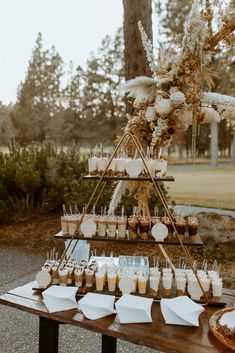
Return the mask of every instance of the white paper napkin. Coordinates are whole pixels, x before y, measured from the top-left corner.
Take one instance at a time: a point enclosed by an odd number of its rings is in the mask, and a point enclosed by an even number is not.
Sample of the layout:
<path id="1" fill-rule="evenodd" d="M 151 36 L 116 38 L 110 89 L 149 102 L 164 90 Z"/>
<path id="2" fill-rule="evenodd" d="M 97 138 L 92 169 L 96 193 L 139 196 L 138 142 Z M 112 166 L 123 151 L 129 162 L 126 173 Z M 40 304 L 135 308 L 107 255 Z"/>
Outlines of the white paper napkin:
<path id="1" fill-rule="evenodd" d="M 200 313 L 204 311 L 204 308 L 200 305 L 196 303 L 186 296 L 181 296 L 171 299 L 161 299 L 160 305 L 162 313 L 167 324 L 181 325 L 194 326 L 199 326 L 199 322 L 198 320 Z"/>
<path id="2" fill-rule="evenodd" d="M 62 286 L 57 286 L 55 285 L 50 287 L 46 290 L 42 292 L 43 300 L 43 301 L 47 308 L 50 313 L 55 312 L 73 309 L 74 308 L 78 308 L 78 305 L 76 299 L 76 294 L 78 287 Z"/>
<path id="3" fill-rule="evenodd" d="M 120 323 L 137 323 L 152 322 L 151 311 L 151 307 L 153 302 L 153 298 L 146 298 L 132 295 L 128 294 L 124 294 L 115 304 Z"/>
<path id="4" fill-rule="evenodd" d="M 111 295 L 98 294 L 94 293 L 88 293 L 78 302 L 79 308 L 83 313 L 85 317 L 89 319 L 94 320 L 110 315 L 116 313 L 115 309 L 114 311 L 114 306 L 115 296 Z"/>

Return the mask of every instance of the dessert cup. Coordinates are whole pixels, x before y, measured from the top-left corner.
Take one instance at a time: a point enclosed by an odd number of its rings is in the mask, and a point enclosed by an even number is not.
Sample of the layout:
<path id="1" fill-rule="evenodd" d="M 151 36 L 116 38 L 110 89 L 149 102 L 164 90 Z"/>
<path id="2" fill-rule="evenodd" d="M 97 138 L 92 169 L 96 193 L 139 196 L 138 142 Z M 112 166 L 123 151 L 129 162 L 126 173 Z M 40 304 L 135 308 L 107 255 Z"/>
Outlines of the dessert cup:
<path id="1" fill-rule="evenodd" d="M 176 295 L 179 296 L 183 295 L 185 294 L 186 282 L 186 278 L 182 276 L 177 276 L 176 279 Z"/>
<path id="2" fill-rule="evenodd" d="M 69 216 L 68 221 L 68 231 L 70 236 L 74 236 L 75 233 L 78 229 L 79 218 L 76 216 Z"/>
<path id="3" fill-rule="evenodd" d="M 206 296 L 208 297 L 210 294 L 210 279 L 203 276 L 203 277 L 200 276 L 199 278 L 201 283 Z"/>
<path id="4" fill-rule="evenodd" d="M 115 158 L 113 158 L 108 168 L 108 172 L 107 170 L 108 176 L 115 176 L 116 172 L 116 163 L 117 159 Z M 107 162 L 108 164 L 108 161 Z"/>
<path id="5" fill-rule="evenodd" d="M 146 293 L 147 285 L 147 277 L 142 275 L 139 275 L 138 278 L 138 290 L 139 294 L 144 294 Z"/>
<path id="6" fill-rule="evenodd" d="M 186 223 L 183 217 L 178 217 L 180 218 L 176 218 L 175 226 L 179 236 L 182 241 L 184 240 L 185 230 L 185 223 Z"/>
<path id="7" fill-rule="evenodd" d="M 84 271 L 83 267 L 81 268 L 82 267 L 75 269 L 74 273 L 75 285 L 76 286 L 81 287 L 83 282 L 84 276 Z"/>
<path id="8" fill-rule="evenodd" d="M 97 175 L 98 173 L 98 158 L 94 156 L 92 158 L 91 156 L 88 160 L 88 166 L 89 174 L 92 175 Z"/>
<path id="9" fill-rule="evenodd" d="M 136 274 L 132 274 L 130 277 L 133 279 L 135 287 L 134 286 L 133 292 L 136 292 L 137 290 L 138 280 L 138 276 Z"/>
<path id="10" fill-rule="evenodd" d="M 98 219 L 97 222 L 98 236 L 100 237 L 104 237 L 106 236 L 106 232 L 107 226 L 106 219 L 103 217 L 102 217 Z"/>
<path id="11" fill-rule="evenodd" d="M 100 271 L 95 273 L 96 287 L 96 291 L 103 291 L 105 279 L 105 275 L 104 272 Z"/>
<path id="12" fill-rule="evenodd" d="M 59 284 L 62 286 L 67 286 L 68 270 L 65 268 L 61 269 L 58 270 L 59 276 Z"/>
<path id="13" fill-rule="evenodd" d="M 164 297 L 168 297 L 171 296 L 172 280 L 172 276 L 168 275 L 163 275 L 162 281 L 163 285 L 163 295 Z"/>
<path id="14" fill-rule="evenodd" d="M 166 224 L 166 226 L 168 229 L 168 233 L 167 238 L 168 240 L 172 240 L 173 236 L 174 230 L 173 226 L 169 218 L 170 217 L 165 216 L 163 218 L 162 216 L 162 221 L 165 226 Z"/>
<path id="15" fill-rule="evenodd" d="M 86 287 L 90 287 L 89 288 L 93 287 L 94 280 L 95 276 L 94 274 L 94 270 L 90 269 L 85 269 L 85 273 Z"/>
<path id="16" fill-rule="evenodd" d="M 69 234 L 68 220 L 68 216 L 61 216 L 61 229 L 63 234 Z"/>
<path id="17" fill-rule="evenodd" d="M 196 217 L 188 217 L 188 228 L 189 236 L 192 241 L 195 241 L 196 239 L 196 238 L 198 231 L 198 221 Z"/>
<path id="18" fill-rule="evenodd" d="M 139 224 L 140 234 L 140 238 L 144 240 L 148 239 L 149 235 L 150 222 L 148 218 L 143 217 L 141 218 L 140 219 Z"/>
<path id="19" fill-rule="evenodd" d="M 107 159 L 106 157 L 102 157 L 98 159 L 98 173 L 101 177 L 102 176 L 106 168 L 107 164 Z"/>
<path id="20" fill-rule="evenodd" d="M 125 171 L 125 158 L 117 158 L 116 161 L 116 175 L 119 176 L 125 176 L 126 172 Z"/>
<path id="21" fill-rule="evenodd" d="M 115 238 L 116 236 L 117 221 L 116 221 L 115 217 L 110 217 L 112 218 L 108 219 L 107 224 L 107 234 L 109 238 Z"/>
<path id="22" fill-rule="evenodd" d="M 57 266 L 53 266 L 52 269 L 52 273 L 51 271 L 52 277 L 52 284 L 59 284 L 59 274 L 57 268 Z"/>
<path id="23" fill-rule="evenodd" d="M 156 296 L 158 293 L 160 278 L 161 277 L 151 276 L 150 277 L 150 295 Z"/>
<path id="24" fill-rule="evenodd" d="M 68 271 L 67 280 L 67 284 L 70 285 L 72 284 L 73 278 L 73 273 L 74 267 L 72 266 L 66 266 L 66 268 Z"/>
<path id="25" fill-rule="evenodd" d="M 215 301 L 219 301 L 220 299 L 221 298 L 223 285 L 221 280 L 213 280 L 212 283 L 212 292 L 213 300 Z"/>
<path id="26" fill-rule="evenodd" d="M 108 288 L 109 292 L 114 292 L 116 288 L 116 283 L 117 277 L 116 273 L 112 272 L 108 272 L 107 274 L 108 284 Z"/>
<path id="27" fill-rule="evenodd" d="M 127 218 L 125 217 L 119 217 L 118 220 L 118 238 L 122 239 L 126 237 L 127 220 Z"/>
<path id="28" fill-rule="evenodd" d="M 138 226 L 138 222 L 136 218 L 136 217 L 133 216 L 128 218 L 128 223 L 129 235 L 130 239 L 137 239 Z"/>

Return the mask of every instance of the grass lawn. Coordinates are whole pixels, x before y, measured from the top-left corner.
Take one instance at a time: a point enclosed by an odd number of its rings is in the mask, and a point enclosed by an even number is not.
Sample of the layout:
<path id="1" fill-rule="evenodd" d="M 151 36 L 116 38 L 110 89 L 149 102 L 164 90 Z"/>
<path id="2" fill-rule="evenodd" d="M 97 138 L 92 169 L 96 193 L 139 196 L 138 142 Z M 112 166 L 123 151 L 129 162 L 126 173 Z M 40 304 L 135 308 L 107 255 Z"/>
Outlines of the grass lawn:
<path id="1" fill-rule="evenodd" d="M 194 205 L 199 206 L 220 208 L 229 209 L 235 209 L 235 166 L 231 166 L 222 164 L 216 168 L 212 168 L 207 165 L 200 165 L 194 165 L 196 166 L 188 165 L 170 165 L 168 169 L 168 175 L 172 175 L 176 178 L 174 183 L 167 183 L 170 189 L 169 191 L 172 198 L 177 204 Z"/>

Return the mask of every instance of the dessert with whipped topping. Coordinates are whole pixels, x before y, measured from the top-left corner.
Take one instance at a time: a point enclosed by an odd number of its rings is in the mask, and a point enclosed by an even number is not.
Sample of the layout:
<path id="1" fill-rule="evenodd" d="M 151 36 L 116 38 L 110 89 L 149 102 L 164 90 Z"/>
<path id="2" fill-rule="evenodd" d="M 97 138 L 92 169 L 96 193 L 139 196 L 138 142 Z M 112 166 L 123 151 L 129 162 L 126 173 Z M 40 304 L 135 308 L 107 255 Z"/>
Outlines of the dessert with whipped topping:
<path id="1" fill-rule="evenodd" d="M 90 287 L 89 288 L 93 287 L 94 280 L 95 276 L 95 273 L 93 269 L 85 269 L 85 273 L 86 287 Z"/>
<path id="2" fill-rule="evenodd" d="M 197 217 L 193 217 L 192 216 L 188 217 L 188 228 L 189 236 L 191 240 L 195 240 L 196 238 L 196 237 L 198 230 L 198 221 Z"/>
<path id="3" fill-rule="evenodd" d="M 165 216 L 163 217 L 162 218 L 162 223 L 167 226 L 168 232 L 167 239 L 171 240 L 173 237 L 174 229 L 169 217 Z"/>
<path id="4" fill-rule="evenodd" d="M 150 220 L 146 217 L 141 217 L 139 220 L 140 237 L 140 238 L 144 240 L 148 239 L 149 235 L 150 224 Z"/>
<path id="5" fill-rule="evenodd" d="M 182 241 L 184 240 L 185 232 L 185 225 L 186 223 L 183 217 L 181 215 L 180 217 L 176 217 L 175 226 L 179 236 Z"/>
<path id="6" fill-rule="evenodd" d="M 76 266 L 74 270 L 74 276 L 75 282 L 75 286 L 81 287 L 84 279 L 84 267 L 82 266 Z"/>
<path id="7" fill-rule="evenodd" d="M 128 223 L 129 235 L 130 239 L 137 239 L 138 233 L 138 222 L 137 217 L 133 215 L 128 218 Z"/>
<path id="8" fill-rule="evenodd" d="M 58 271 L 59 277 L 59 284 L 62 286 L 67 286 L 68 276 L 68 269 L 64 266 L 65 267 L 60 267 Z"/>

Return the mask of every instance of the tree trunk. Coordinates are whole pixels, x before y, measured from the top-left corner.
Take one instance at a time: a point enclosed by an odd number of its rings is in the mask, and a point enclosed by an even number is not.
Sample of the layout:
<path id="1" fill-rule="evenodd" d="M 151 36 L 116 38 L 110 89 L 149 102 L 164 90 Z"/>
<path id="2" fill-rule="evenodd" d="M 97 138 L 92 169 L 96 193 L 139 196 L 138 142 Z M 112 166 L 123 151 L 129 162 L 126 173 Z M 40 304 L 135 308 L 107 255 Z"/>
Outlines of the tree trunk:
<path id="1" fill-rule="evenodd" d="M 140 20 L 149 38 L 152 42 L 152 11 L 151 0 L 123 0 L 124 16 L 124 43 L 125 47 L 124 51 L 125 67 L 125 79 L 128 80 L 136 77 L 137 76 L 151 76 L 151 72 L 147 61 L 145 51 L 142 45 L 140 33 L 138 29 L 138 21 Z M 132 105 L 127 103 L 127 112 L 131 114 L 133 111 Z"/>
<path id="2" fill-rule="evenodd" d="M 212 122 L 211 125 L 211 165 L 212 167 L 216 167 L 217 166 L 218 158 L 218 123 L 214 122 Z"/>

